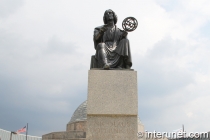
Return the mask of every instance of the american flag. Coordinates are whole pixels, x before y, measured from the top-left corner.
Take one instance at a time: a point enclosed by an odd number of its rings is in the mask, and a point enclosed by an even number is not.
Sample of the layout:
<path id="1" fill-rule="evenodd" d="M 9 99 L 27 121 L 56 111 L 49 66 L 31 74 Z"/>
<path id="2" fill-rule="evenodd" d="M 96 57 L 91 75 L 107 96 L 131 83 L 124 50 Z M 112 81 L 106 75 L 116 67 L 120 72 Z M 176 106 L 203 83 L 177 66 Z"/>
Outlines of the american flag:
<path id="1" fill-rule="evenodd" d="M 21 133 L 26 132 L 26 126 L 16 131 L 16 133 Z"/>

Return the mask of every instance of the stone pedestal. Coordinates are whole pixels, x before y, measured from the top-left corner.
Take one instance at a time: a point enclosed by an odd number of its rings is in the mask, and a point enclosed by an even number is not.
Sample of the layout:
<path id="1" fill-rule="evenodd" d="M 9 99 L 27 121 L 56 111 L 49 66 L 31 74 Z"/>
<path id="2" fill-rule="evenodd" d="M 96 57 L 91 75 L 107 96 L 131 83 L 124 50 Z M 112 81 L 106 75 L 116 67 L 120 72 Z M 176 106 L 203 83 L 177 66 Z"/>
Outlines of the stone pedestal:
<path id="1" fill-rule="evenodd" d="M 86 139 L 89 140 L 137 140 L 137 123 L 138 107 L 137 84 L 137 72 L 132 70 L 89 70 L 88 85 L 88 89 L 87 112 L 87 130 Z"/>

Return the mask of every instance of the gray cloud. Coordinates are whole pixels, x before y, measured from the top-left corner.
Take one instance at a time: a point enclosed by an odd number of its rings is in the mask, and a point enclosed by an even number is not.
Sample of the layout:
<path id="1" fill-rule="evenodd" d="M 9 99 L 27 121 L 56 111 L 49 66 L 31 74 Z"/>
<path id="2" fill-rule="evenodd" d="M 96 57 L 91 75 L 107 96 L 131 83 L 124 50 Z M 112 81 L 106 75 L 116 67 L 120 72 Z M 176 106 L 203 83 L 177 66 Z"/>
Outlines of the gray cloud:
<path id="1" fill-rule="evenodd" d="M 1 96 L 0 107 L 0 117 L 4 119 L 0 120 L 1 129 L 15 131 L 20 128 L 28 122 L 29 124 L 29 134 L 40 136 L 47 132 L 65 130 L 65 127 L 77 106 L 85 100 L 87 95 L 86 91 L 87 79 L 85 72 L 87 68 L 80 64 L 76 65 L 74 63 L 74 69 L 72 69 L 71 60 L 74 60 L 74 56 L 80 56 L 75 51 L 73 56 L 71 48 L 76 48 L 70 43 L 65 43 L 59 40 L 53 39 L 49 40 L 49 43 L 33 43 L 18 36 L 2 30 L 0 34 L 0 52 L 2 52 L 0 63 L 1 70 L 0 73 L 0 92 Z M 39 49 L 33 49 L 37 47 L 39 45 Z M 69 56 L 63 56 L 63 54 L 67 54 Z M 47 48 L 48 52 L 47 54 L 45 48 Z M 60 53 L 56 52 L 60 49 Z M 68 65 L 65 69 L 64 65 Z M 74 70 L 78 68 L 78 72 Z M 39 126 L 44 123 L 44 126 Z M 81 76 L 82 78 L 77 78 Z"/>
<path id="2" fill-rule="evenodd" d="M 16 5 L 15 11 L 4 9 L 0 16 L 2 23 L 0 29 L 0 96 L 0 125 L 2 129 L 11 130 L 17 130 L 28 122 L 29 124 L 29 134 L 41 136 L 46 133 L 64 130 L 73 112 L 79 104 L 86 100 L 87 96 L 87 84 L 90 55 L 95 53 L 93 46 L 92 35 L 94 27 L 103 24 L 102 19 L 104 10 L 111 8 L 118 14 L 119 18 L 118 27 L 120 27 L 120 22 L 127 16 L 135 16 L 139 21 L 139 25 L 138 29 L 130 34 L 131 49 L 136 51 L 132 53 L 134 65 L 133 67 L 138 73 L 139 109 L 140 117 L 147 130 L 155 130 L 153 129 L 165 130 L 176 129 L 183 122 L 196 129 L 201 129 L 201 123 L 195 126 L 192 121 L 198 122 L 200 119 L 209 117 L 209 112 L 203 112 L 204 115 L 196 118 L 197 113 L 202 113 L 195 109 L 198 105 L 201 108 L 209 105 L 207 101 L 203 102 L 203 96 L 208 99 L 209 59 L 209 40 L 204 40 L 197 35 L 193 39 L 188 34 L 191 30 L 191 26 L 185 30 L 178 18 L 181 17 L 174 9 L 172 15 L 170 9 L 165 11 L 156 1 L 136 1 L 131 4 L 130 1 L 118 4 L 110 6 L 110 2 L 106 1 L 88 1 L 84 1 L 82 6 L 81 2 L 61 1 L 59 2 L 51 0 L 49 1 L 27 1 L 26 6 Z M 133 7 L 128 11 L 122 9 L 126 5 Z M 5 3 L 9 6 L 11 1 L 0 1 Z M 176 9 L 177 8 L 168 3 L 164 7 L 171 6 Z M 140 45 L 146 53 L 137 52 L 141 50 Z M 161 38 L 167 34 L 174 36 Z M 188 17 L 186 13 L 181 13 L 184 17 Z M 104 8 L 97 6 L 102 4 Z M 202 127 L 207 129 L 208 125 Z M 79 12 L 78 9 L 84 9 Z"/>
<path id="3" fill-rule="evenodd" d="M 184 49 L 186 45 L 178 40 L 177 41 L 173 40 L 170 38 L 166 37 L 161 41 L 155 45 L 154 45 L 153 49 L 148 51 L 147 53 L 144 57 L 138 58 L 139 60 L 137 64 L 137 67 L 139 67 L 139 87 L 141 90 L 141 92 L 145 93 L 145 96 L 163 96 L 186 86 L 193 82 L 193 77 L 191 73 L 189 73 L 189 71 L 182 69 L 177 65 L 176 58 L 181 58 L 180 54 Z"/>
<path id="4" fill-rule="evenodd" d="M 186 99 L 188 98 L 188 92 L 184 93 L 179 93 L 183 89 L 190 85 L 195 83 L 194 74 L 188 70 L 180 68 L 179 64 L 179 60 L 182 60 L 186 50 L 186 44 L 179 40 L 174 40 L 169 37 L 165 37 L 165 38 L 152 47 L 154 48 L 149 50 L 146 55 L 138 58 L 137 64 L 138 74 L 138 79 L 139 101 L 139 113 L 142 121 L 145 124 L 146 130 L 152 131 L 156 130 L 157 131 L 168 131 L 176 129 L 176 125 L 179 129 L 180 125 L 175 124 L 181 120 L 185 120 L 185 115 L 181 109 L 186 103 Z M 173 114 L 180 113 L 179 117 L 171 123 L 171 115 L 168 115 L 165 113 L 171 113 Z M 172 123 L 174 128 L 171 127 Z M 172 109 L 169 112 L 168 109 Z M 169 116 L 169 118 L 165 117 Z"/>
<path id="5" fill-rule="evenodd" d="M 14 13 L 24 4 L 23 0 L 14 0 L 16 1 L 10 0 L 1 0 L 0 3 L 0 18 L 5 18 Z"/>
<path id="6" fill-rule="evenodd" d="M 75 51 L 75 50 L 79 47 L 74 44 L 69 42 L 65 42 L 61 41 L 58 37 L 54 36 L 53 37 L 49 39 L 48 43 L 48 47 L 46 51 L 46 53 L 53 53 L 58 54 L 60 53 L 69 55 L 70 54 L 74 53 Z"/>

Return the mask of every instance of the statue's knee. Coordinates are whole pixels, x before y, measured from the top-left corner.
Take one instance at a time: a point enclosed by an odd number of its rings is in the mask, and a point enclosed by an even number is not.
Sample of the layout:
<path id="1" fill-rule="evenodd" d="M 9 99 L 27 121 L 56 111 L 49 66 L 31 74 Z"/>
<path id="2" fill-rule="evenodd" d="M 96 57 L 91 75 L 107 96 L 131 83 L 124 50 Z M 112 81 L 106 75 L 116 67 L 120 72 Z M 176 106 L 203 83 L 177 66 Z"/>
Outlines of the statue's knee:
<path id="1" fill-rule="evenodd" d="M 97 46 L 97 50 L 103 49 L 105 47 L 105 43 L 99 43 Z"/>
<path id="2" fill-rule="evenodd" d="M 128 42 L 130 41 L 126 38 L 125 38 L 120 41 L 124 42 Z"/>

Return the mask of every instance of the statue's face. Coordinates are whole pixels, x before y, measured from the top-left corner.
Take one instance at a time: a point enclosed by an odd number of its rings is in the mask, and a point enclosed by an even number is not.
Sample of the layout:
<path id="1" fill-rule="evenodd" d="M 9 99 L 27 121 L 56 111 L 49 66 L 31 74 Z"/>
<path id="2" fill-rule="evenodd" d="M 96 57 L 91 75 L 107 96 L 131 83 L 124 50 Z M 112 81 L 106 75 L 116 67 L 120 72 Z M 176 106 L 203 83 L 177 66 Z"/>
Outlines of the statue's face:
<path id="1" fill-rule="evenodd" d="M 110 10 L 109 9 L 106 13 L 106 20 L 114 20 L 114 15 L 112 11 Z"/>

